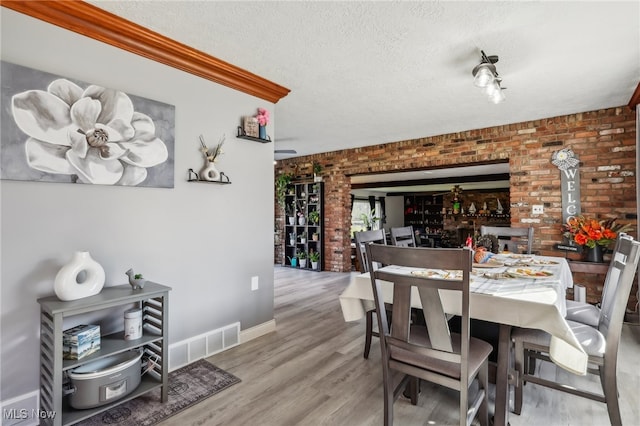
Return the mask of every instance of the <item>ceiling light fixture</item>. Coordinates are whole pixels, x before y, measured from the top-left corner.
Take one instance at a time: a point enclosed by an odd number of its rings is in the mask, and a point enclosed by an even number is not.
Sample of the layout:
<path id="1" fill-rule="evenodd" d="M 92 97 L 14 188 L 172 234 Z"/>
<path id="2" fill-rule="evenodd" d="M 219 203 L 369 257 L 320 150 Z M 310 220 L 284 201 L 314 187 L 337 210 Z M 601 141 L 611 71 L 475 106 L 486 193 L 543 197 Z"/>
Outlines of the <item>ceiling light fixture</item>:
<path id="1" fill-rule="evenodd" d="M 482 58 L 481 63 L 474 67 L 472 74 L 474 78 L 474 85 L 481 88 L 492 102 L 497 104 L 505 100 L 505 96 L 503 92 L 506 88 L 501 87 L 501 77 L 499 77 L 495 64 L 499 59 L 497 55 L 487 56 L 481 49 Z"/>

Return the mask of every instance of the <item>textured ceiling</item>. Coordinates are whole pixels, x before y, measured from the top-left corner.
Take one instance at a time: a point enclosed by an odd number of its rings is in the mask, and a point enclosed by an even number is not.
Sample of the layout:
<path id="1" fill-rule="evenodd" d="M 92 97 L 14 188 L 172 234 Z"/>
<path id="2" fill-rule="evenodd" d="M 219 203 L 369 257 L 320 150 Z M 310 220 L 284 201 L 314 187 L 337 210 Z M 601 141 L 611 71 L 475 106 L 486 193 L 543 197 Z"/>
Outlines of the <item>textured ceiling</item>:
<path id="1" fill-rule="evenodd" d="M 292 92 L 275 105 L 276 130 L 270 129 L 276 149 L 294 149 L 302 155 L 377 144 L 626 105 L 640 80 L 640 1 L 567 2 L 460 2 L 438 1 L 412 2 L 335 2 L 313 1 L 281 2 L 160 1 L 90 1 L 101 8 L 289 88 Z M 480 62 L 480 49 L 489 55 L 500 55 L 497 68 L 504 82 L 506 102 L 492 105 L 472 83 L 471 69 Z"/>

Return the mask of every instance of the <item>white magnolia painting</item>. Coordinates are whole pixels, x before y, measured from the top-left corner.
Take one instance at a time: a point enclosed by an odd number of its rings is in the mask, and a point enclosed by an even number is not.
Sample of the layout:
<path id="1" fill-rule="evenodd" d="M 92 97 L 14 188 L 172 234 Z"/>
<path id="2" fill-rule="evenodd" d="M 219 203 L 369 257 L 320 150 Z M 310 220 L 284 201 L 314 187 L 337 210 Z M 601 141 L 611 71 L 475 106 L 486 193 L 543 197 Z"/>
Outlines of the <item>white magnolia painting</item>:
<path id="1" fill-rule="evenodd" d="M 112 185 L 174 187 L 174 134 L 175 112 L 174 106 L 124 93 L 120 91 L 57 76 L 3 61 L 1 65 L 2 93 L 2 109 L 0 137 L 1 179 Z"/>

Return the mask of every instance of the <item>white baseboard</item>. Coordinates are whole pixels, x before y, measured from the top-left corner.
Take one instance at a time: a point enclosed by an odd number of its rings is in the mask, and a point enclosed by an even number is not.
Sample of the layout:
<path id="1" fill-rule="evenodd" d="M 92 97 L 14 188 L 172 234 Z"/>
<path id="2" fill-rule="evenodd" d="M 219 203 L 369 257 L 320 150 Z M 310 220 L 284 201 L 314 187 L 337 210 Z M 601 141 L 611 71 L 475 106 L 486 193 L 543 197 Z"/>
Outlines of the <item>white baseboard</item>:
<path id="1" fill-rule="evenodd" d="M 276 331 L 276 323 L 275 318 L 271 320 L 266 322 L 244 330 L 240 331 L 240 342 L 241 344 L 275 331 Z"/>

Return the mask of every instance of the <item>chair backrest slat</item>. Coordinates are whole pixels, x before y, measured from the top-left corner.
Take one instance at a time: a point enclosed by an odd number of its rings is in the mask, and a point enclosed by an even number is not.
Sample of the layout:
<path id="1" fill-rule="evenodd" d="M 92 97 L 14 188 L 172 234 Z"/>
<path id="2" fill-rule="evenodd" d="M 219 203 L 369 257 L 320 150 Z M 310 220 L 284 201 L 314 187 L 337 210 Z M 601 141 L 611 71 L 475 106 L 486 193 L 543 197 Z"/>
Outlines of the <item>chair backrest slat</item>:
<path id="1" fill-rule="evenodd" d="M 390 229 L 391 239 L 391 244 L 398 246 L 411 247 L 417 247 L 413 226 L 406 226 L 404 227 L 393 227 Z"/>
<path id="2" fill-rule="evenodd" d="M 383 244 L 387 245 L 386 236 L 384 229 L 378 229 L 380 230 L 375 230 L 356 232 L 354 234 L 355 238 L 356 250 L 360 267 L 360 272 L 368 272 L 368 264 L 366 256 L 366 252 L 364 245 L 371 242 Z"/>
<path id="3" fill-rule="evenodd" d="M 481 225 L 481 235 L 495 235 L 498 239 L 499 244 L 501 248 L 506 246 L 509 251 L 516 253 L 520 252 L 520 247 L 526 246 L 525 254 L 531 254 L 532 250 L 534 231 L 534 227 L 521 228 L 523 227 L 509 227 L 491 226 Z"/>

